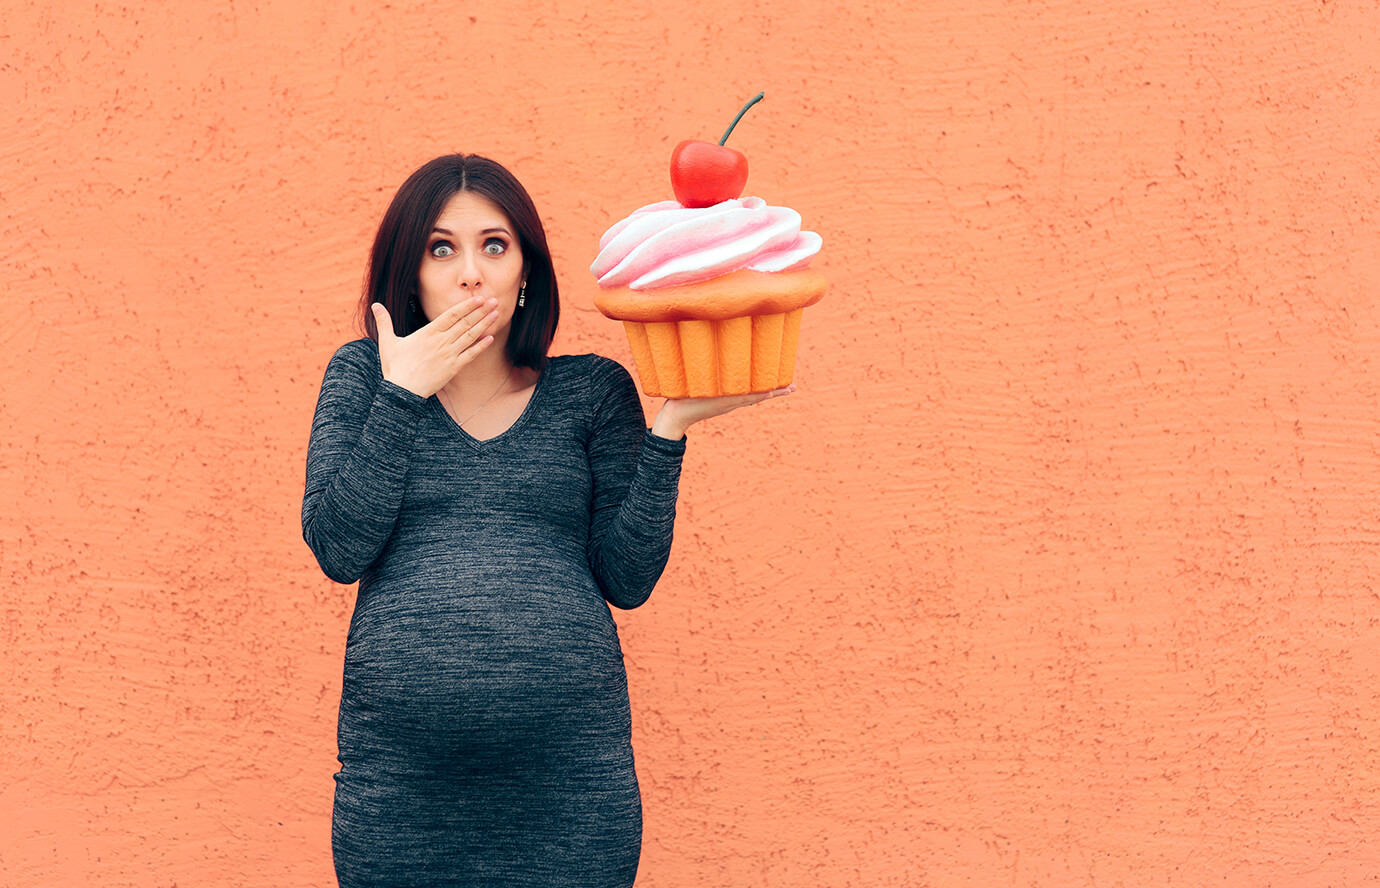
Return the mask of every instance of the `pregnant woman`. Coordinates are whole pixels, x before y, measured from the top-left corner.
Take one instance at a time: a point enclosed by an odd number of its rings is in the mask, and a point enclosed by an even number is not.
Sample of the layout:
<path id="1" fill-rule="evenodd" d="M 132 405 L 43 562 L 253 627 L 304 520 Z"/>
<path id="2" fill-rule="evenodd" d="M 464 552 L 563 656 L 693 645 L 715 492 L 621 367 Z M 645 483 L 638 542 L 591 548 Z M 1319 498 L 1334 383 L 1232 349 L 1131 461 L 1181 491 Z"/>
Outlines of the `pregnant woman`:
<path id="1" fill-rule="evenodd" d="M 629 700 L 622 654 L 609 605 L 632 609 L 647 600 L 668 559 L 686 430 L 695 422 L 790 391 L 722 398 L 667 400 L 648 430 L 632 379 L 619 363 L 594 355 L 547 357 L 559 315 L 557 285 L 540 217 L 525 189 L 505 168 L 481 156 L 451 155 L 428 162 L 404 183 L 385 214 L 375 239 L 360 314 L 367 336 L 340 347 L 327 366 L 312 427 L 302 514 L 304 537 L 329 578 L 360 585 L 347 639 L 338 733 L 339 755 L 332 833 L 336 872 L 341 886 L 631 886 L 640 854 L 641 806 L 630 741 Z"/>

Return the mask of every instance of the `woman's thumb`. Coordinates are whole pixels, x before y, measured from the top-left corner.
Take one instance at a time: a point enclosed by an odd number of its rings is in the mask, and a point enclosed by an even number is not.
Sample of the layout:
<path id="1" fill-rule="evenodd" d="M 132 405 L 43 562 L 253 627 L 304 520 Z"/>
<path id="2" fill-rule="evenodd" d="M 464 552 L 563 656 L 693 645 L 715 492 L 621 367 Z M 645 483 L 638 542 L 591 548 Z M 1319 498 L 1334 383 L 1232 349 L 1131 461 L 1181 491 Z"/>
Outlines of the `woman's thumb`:
<path id="1" fill-rule="evenodd" d="M 390 315 L 382 303 L 375 302 L 371 306 L 379 339 L 391 339 L 396 337 Z"/>

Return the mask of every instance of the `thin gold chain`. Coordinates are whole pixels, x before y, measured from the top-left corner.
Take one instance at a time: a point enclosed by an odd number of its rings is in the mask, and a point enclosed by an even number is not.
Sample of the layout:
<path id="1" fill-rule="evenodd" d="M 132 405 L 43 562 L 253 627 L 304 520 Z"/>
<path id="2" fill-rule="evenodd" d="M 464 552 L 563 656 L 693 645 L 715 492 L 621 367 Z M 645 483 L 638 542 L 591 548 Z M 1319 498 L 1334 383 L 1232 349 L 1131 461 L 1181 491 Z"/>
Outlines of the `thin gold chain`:
<path id="1" fill-rule="evenodd" d="M 457 425 L 461 427 L 472 419 L 490 403 L 508 383 L 512 375 L 515 368 L 510 367 L 508 373 L 495 391 L 469 415 L 463 420 L 457 421 Z M 438 391 L 450 412 L 454 415 L 455 411 L 448 398 L 445 394 L 443 389 Z"/>

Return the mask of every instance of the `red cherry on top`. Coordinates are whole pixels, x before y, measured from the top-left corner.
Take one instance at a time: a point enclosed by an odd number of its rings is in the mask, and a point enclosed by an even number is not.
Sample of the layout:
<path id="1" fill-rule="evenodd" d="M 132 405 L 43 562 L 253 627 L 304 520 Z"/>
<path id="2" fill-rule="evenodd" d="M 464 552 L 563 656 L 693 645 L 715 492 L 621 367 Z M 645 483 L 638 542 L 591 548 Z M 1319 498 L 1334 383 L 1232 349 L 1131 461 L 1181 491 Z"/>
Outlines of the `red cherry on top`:
<path id="1" fill-rule="evenodd" d="M 746 156 L 742 152 L 701 140 L 684 140 L 673 149 L 670 165 L 670 179 L 676 198 L 682 205 L 692 208 L 708 207 L 726 200 L 738 198 L 742 193 L 748 177 L 748 164 Z"/>
<path id="2" fill-rule="evenodd" d="M 671 156 L 670 175 L 672 186 L 677 199 L 685 207 L 700 208 L 737 198 L 742 194 L 748 175 L 748 163 L 745 155 L 735 149 L 724 147 L 724 143 L 748 109 L 763 99 L 764 93 L 758 93 L 738 113 L 717 145 L 701 140 L 684 140 L 674 148 Z"/>

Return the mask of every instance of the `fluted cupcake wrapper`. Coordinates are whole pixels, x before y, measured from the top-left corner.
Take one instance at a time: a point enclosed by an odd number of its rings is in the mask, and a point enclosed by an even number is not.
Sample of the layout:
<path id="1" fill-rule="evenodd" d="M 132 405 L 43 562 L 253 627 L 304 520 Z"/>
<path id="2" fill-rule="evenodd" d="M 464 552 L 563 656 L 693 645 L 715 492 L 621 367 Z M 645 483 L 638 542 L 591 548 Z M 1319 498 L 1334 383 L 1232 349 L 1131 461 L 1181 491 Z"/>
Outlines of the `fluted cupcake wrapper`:
<path id="1" fill-rule="evenodd" d="M 803 312 L 803 308 L 786 312 L 729 318 L 724 320 L 686 320 L 663 322 L 624 321 L 642 389 L 647 396 L 673 398 L 718 396 L 770 391 L 788 385 L 792 380 Z"/>

